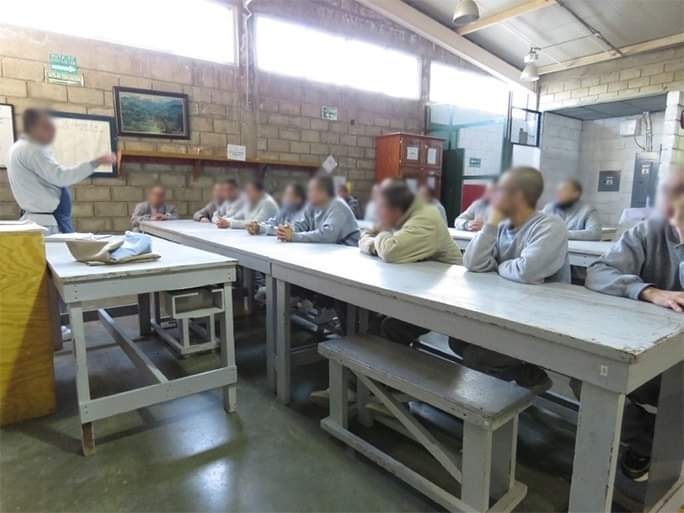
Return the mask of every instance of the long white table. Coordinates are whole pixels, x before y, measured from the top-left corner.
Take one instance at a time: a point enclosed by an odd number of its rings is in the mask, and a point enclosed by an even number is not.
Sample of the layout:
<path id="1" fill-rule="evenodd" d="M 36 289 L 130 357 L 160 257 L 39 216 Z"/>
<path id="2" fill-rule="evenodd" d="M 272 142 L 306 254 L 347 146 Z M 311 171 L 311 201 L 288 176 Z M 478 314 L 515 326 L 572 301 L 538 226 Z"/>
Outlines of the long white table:
<path id="1" fill-rule="evenodd" d="M 625 396 L 654 377 L 662 374 L 662 387 L 651 478 L 652 485 L 647 500 L 649 507 L 658 508 L 673 490 L 682 488 L 681 474 L 684 449 L 681 434 L 684 428 L 684 316 L 652 305 L 590 292 L 582 287 L 560 284 L 533 286 L 506 281 L 494 274 L 471 274 L 462 267 L 431 262 L 395 265 L 359 253 L 358 249 L 333 245 L 279 243 L 272 237 L 251 237 L 242 231 L 219 230 L 188 221 L 143 223 L 143 230 L 206 249 L 214 245 L 223 254 L 243 254 L 251 261 L 270 262 L 271 289 L 268 304 L 270 322 L 276 324 L 275 370 L 280 400 L 290 400 L 289 286 L 296 285 L 330 296 L 355 306 L 388 315 L 540 366 L 583 381 L 572 481 L 570 511 L 610 511 Z"/>
<path id="2" fill-rule="evenodd" d="M 52 282 L 62 300 L 66 305 L 70 320 L 76 366 L 76 382 L 81 428 L 82 447 L 85 455 L 91 455 L 95 449 L 93 421 L 191 394 L 217 388 L 223 388 L 224 407 L 227 412 L 235 412 L 237 397 L 237 373 L 235 361 L 231 291 L 236 272 L 236 261 L 219 255 L 153 237 L 152 251 L 160 254 L 161 258 L 155 261 L 112 265 L 91 266 L 75 261 L 64 243 L 54 242 L 46 244 L 47 260 Z M 138 295 L 141 336 L 150 333 L 152 317 L 150 306 L 150 294 L 162 291 L 185 289 L 217 285 L 223 288 L 224 310 L 220 317 L 220 368 L 172 380 L 168 379 L 120 328 L 114 322 L 105 309 L 99 310 L 99 316 L 104 326 L 137 367 L 147 375 L 154 384 L 103 397 L 92 398 L 90 393 L 84 324 L 84 311 L 96 308 L 106 301 L 111 307 L 111 298 Z"/>

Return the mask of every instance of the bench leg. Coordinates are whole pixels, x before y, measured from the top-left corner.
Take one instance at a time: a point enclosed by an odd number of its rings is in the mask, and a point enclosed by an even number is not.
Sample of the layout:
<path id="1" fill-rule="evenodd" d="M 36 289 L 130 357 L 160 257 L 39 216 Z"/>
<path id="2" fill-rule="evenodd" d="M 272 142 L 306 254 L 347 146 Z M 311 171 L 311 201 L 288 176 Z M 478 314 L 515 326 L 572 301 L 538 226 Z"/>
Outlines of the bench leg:
<path id="1" fill-rule="evenodd" d="M 138 294 L 138 308 L 139 326 L 139 330 L 140 336 L 146 336 L 151 334 L 151 324 L 150 319 L 151 315 L 150 294 L 147 293 L 143 294 Z"/>
<path id="2" fill-rule="evenodd" d="M 80 410 L 81 405 L 90 401 L 90 392 L 87 359 L 87 351 L 84 326 L 83 313 L 83 308 L 79 305 L 75 306 L 68 306 L 69 318 L 72 331 L 74 359 L 75 357 L 77 398 Z M 84 456 L 88 456 L 94 454 L 95 448 L 93 422 L 81 422 L 81 435 L 82 451 Z"/>
<path id="3" fill-rule="evenodd" d="M 285 404 L 289 403 L 291 398 L 291 351 L 290 328 L 290 284 L 284 281 L 276 280 L 276 291 L 277 318 L 276 327 L 276 350 L 277 364 L 276 368 L 277 394 L 280 401 Z"/>
<path id="4" fill-rule="evenodd" d="M 272 276 L 267 274 L 265 277 L 266 295 L 266 359 L 267 381 L 272 391 L 276 391 L 276 381 L 275 364 L 276 354 L 275 350 L 276 330 L 276 281 Z"/>
<path id="5" fill-rule="evenodd" d="M 476 511 L 483 512 L 489 510 L 493 437 L 492 431 L 468 422 L 464 422 L 463 447 L 463 455 L 462 466 L 463 470 L 461 499 Z"/>
<path id="6" fill-rule="evenodd" d="M 500 499 L 504 495 L 512 489 L 515 479 L 516 453 L 517 447 L 518 421 L 518 415 L 493 432 L 492 451 L 491 482 L 490 496 L 496 500 Z"/>
<path id="7" fill-rule="evenodd" d="M 356 334 L 357 330 L 356 327 L 357 309 L 354 305 L 347 303 L 346 306 L 345 332 L 345 335 L 350 336 Z"/>
<path id="8" fill-rule="evenodd" d="M 224 284 L 223 290 L 224 294 L 224 310 L 220 315 L 220 360 L 222 367 L 236 367 L 236 362 L 234 336 L 232 296 L 232 289 L 230 285 Z M 237 383 L 233 383 L 223 388 L 224 410 L 229 413 L 235 412 L 237 407 Z"/>
<path id="9" fill-rule="evenodd" d="M 346 429 L 348 426 L 347 378 L 347 373 L 344 367 L 331 359 L 329 362 L 329 378 L 330 400 L 330 417 L 340 426 Z"/>

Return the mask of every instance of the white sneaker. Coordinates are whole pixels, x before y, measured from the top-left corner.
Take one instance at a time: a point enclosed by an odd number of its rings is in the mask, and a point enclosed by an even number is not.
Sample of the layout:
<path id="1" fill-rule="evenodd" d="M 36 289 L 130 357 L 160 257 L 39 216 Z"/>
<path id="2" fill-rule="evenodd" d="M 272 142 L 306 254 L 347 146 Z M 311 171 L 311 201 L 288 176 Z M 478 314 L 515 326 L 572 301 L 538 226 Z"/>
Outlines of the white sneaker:
<path id="1" fill-rule="evenodd" d="M 61 326 L 61 333 L 62 341 L 68 341 L 72 339 L 72 332 L 70 328 L 66 326 Z"/>

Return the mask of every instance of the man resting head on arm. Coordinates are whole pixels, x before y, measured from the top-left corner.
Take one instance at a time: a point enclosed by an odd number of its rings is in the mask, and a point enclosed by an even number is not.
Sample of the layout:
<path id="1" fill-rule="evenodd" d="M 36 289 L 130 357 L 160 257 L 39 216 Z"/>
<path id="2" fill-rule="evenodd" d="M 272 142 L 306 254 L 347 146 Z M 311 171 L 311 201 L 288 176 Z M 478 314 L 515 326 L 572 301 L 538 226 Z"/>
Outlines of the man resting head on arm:
<path id="1" fill-rule="evenodd" d="M 461 251 L 452 239 L 439 211 L 429 204 L 427 205 L 417 198 L 404 181 L 396 179 L 387 179 L 381 185 L 377 197 L 376 212 L 378 220 L 378 227 L 365 233 L 359 243 L 360 250 L 365 253 L 378 256 L 386 262 L 395 263 L 406 263 L 430 260 L 453 264 L 462 264 Z"/>
<path id="2" fill-rule="evenodd" d="M 454 221 L 454 227 L 459 230 L 470 231 L 476 232 L 481 230 L 487 217 L 489 207 L 493 194 L 496 189 L 497 180 L 496 178 L 487 183 L 484 193 L 480 198 L 472 202 L 465 211 L 460 214 Z"/>
<path id="3" fill-rule="evenodd" d="M 246 184 L 244 192 L 245 200 L 240 211 L 231 217 L 220 217 L 215 223 L 218 228 L 245 229 L 252 222 L 263 222 L 277 214 L 278 210 L 278 206 L 274 199 L 265 191 L 263 182 L 256 180 L 251 180 Z"/>
<path id="4" fill-rule="evenodd" d="M 558 187 L 555 196 L 555 201 L 547 204 L 542 212 L 560 217 L 565 223 L 569 232 L 569 240 L 588 240 L 599 241 L 602 237 L 602 225 L 597 210 L 580 199 L 583 191 L 582 185 L 576 180 L 570 179 L 562 182 Z"/>
<path id="5" fill-rule="evenodd" d="M 135 208 L 131 218 L 131 223 L 133 230 L 138 231 L 140 222 L 147 220 L 156 221 L 160 221 L 177 219 L 176 208 L 166 202 L 166 192 L 163 186 L 157 185 L 150 189 L 147 196 L 147 201 L 138 204 Z"/>
<path id="6" fill-rule="evenodd" d="M 285 242 L 306 242 L 340 244 L 357 247 L 360 235 L 360 231 L 355 217 L 350 208 L 344 200 L 335 197 L 334 183 L 330 177 L 325 175 L 319 175 L 310 180 L 307 187 L 307 197 L 308 203 L 304 210 L 303 217 L 291 224 L 282 224 L 277 227 L 276 234 L 278 240 Z"/>
<path id="7" fill-rule="evenodd" d="M 199 222 L 210 223 L 213 215 L 214 215 L 229 197 L 230 191 L 229 193 L 230 186 L 228 182 L 225 181 L 214 184 L 212 192 L 212 200 L 204 207 L 197 211 L 193 215 L 193 220 Z"/>
<path id="8" fill-rule="evenodd" d="M 493 197 L 487 221 L 482 229 L 469 244 L 464 257 L 464 263 L 468 270 L 475 272 L 496 272 L 504 278 L 524 283 L 538 284 L 550 281 L 570 282 L 570 272 L 568 256 L 568 233 L 564 223 L 557 216 L 552 216 L 536 211 L 537 202 L 543 191 L 544 186 L 543 177 L 539 171 L 530 167 L 514 167 L 506 172 L 499 181 Z"/>
<path id="9" fill-rule="evenodd" d="M 297 183 L 290 183 L 285 189 L 282 199 L 282 204 L 277 214 L 266 221 L 260 222 L 253 221 L 247 224 L 246 229 L 252 235 L 262 234 L 271 235 L 275 235 L 276 230 L 279 225 L 287 224 L 291 224 L 301 219 L 303 215 L 303 211 L 306 200 L 306 192 L 303 186 Z"/>

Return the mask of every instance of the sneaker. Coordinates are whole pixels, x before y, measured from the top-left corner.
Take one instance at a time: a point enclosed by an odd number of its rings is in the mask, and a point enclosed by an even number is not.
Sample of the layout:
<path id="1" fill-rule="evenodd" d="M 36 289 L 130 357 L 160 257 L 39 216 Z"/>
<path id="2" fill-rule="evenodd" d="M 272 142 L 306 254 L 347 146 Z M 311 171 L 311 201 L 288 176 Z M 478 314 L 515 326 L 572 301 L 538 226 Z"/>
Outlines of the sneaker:
<path id="1" fill-rule="evenodd" d="M 621 469 L 625 475 L 634 481 L 639 482 L 647 480 L 650 467 L 650 458 L 638 455 L 628 448 L 625 452 L 621 460 Z"/>

